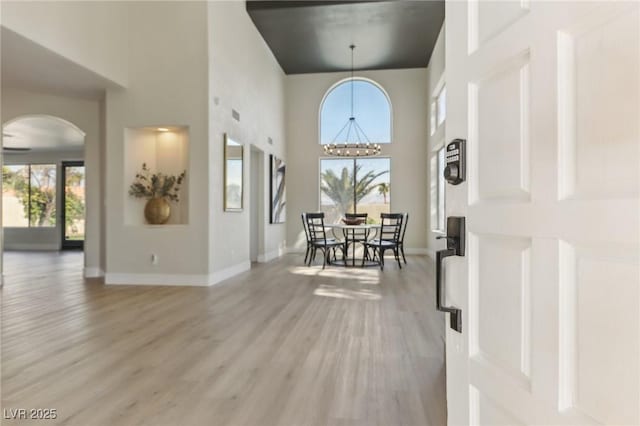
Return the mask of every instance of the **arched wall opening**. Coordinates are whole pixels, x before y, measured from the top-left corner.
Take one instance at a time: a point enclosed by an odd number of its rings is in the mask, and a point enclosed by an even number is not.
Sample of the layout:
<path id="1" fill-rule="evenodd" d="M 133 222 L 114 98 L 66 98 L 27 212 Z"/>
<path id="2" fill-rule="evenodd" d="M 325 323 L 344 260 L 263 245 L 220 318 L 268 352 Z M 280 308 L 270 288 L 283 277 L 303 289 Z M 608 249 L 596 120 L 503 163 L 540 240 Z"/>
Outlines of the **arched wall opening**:
<path id="1" fill-rule="evenodd" d="M 64 249 L 83 248 L 87 226 L 86 178 L 85 169 L 85 131 L 71 121 L 55 115 L 45 114 L 21 114 L 6 121 L 2 127 L 2 168 L 3 194 L 2 201 L 3 251 L 58 251 Z M 80 268 L 87 263 L 83 258 Z"/>

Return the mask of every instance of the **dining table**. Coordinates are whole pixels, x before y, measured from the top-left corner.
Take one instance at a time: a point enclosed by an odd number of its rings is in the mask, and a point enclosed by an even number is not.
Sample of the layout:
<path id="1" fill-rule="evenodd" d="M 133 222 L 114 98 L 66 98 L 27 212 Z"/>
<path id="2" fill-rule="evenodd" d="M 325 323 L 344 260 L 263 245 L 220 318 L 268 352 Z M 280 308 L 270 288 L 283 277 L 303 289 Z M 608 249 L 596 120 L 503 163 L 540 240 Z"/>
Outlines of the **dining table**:
<path id="1" fill-rule="evenodd" d="M 335 224 L 325 224 L 325 227 L 330 229 L 333 235 L 336 239 L 340 239 L 338 235 L 336 235 L 336 230 L 340 231 L 347 245 L 352 244 L 352 254 L 351 259 L 348 258 L 348 253 L 345 253 L 345 257 L 344 266 L 356 266 L 356 261 L 359 261 L 358 266 L 377 266 L 379 264 L 369 259 L 356 258 L 355 250 L 356 248 L 356 236 L 364 235 L 364 238 L 368 240 L 374 238 L 378 233 L 381 226 L 380 224 L 357 224 L 359 225 L 349 224 L 337 223 Z M 348 264 L 350 259 L 351 262 L 351 265 Z"/>

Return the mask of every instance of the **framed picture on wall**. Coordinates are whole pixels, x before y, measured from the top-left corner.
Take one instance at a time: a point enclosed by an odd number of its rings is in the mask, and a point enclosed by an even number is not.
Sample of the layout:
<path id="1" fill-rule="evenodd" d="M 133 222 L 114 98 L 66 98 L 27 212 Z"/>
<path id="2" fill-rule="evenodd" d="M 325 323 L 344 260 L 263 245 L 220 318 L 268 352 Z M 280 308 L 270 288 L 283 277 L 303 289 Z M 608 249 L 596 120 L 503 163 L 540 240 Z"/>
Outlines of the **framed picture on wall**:
<path id="1" fill-rule="evenodd" d="M 278 158 L 274 155 L 270 155 L 270 223 L 284 223 L 286 219 L 286 181 L 285 176 L 286 168 L 285 163 L 282 159 Z"/>

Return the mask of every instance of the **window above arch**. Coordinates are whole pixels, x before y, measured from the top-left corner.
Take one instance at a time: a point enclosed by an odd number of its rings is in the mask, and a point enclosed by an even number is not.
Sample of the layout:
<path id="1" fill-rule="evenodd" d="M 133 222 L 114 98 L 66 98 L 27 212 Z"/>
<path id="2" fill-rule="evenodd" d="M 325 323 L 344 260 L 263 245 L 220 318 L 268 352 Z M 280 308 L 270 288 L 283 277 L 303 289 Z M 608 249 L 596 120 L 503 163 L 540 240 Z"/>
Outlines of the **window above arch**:
<path id="1" fill-rule="evenodd" d="M 365 142 L 378 143 L 391 143 L 392 125 L 392 119 L 391 104 L 387 95 L 381 87 L 372 81 L 362 78 L 349 78 L 338 83 L 329 90 L 322 101 L 319 118 L 320 138 L 320 144 Z M 352 89 L 353 91 L 353 115 L 358 126 L 348 126 L 349 120 L 352 116 L 351 105 Z"/>

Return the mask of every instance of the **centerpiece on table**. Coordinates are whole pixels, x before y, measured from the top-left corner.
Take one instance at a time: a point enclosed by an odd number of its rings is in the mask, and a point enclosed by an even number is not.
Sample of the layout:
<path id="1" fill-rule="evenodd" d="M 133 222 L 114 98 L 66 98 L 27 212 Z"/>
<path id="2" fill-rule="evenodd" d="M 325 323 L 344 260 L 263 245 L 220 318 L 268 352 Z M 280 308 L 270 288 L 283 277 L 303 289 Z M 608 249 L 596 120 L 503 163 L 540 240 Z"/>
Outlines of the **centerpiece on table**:
<path id="1" fill-rule="evenodd" d="M 344 217 L 346 218 L 342 218 L 342 222 L 346 225 L 350 225 L 348 226 L 355 225 L 359 225 L 363 224 L 365 220 L 362 218 L 348 218 Z"/>
<path id="2" fill-rule="evenodd" d="M 149 224 L 164 224 L 169 220 L 171 212 L 171 206 L 168 201 L 178 202 L 180 188 L 186 176 L 186 170 L 177 176 L 160 173 L 152 173 L 145 163 L 143 163 L 141 172 L 137 173 L 134 180 L 129 189 L 129 195 L 138 198 L 143 198 L 148 200 L 144 210 L 144 214 L 146 219 Z"/>

